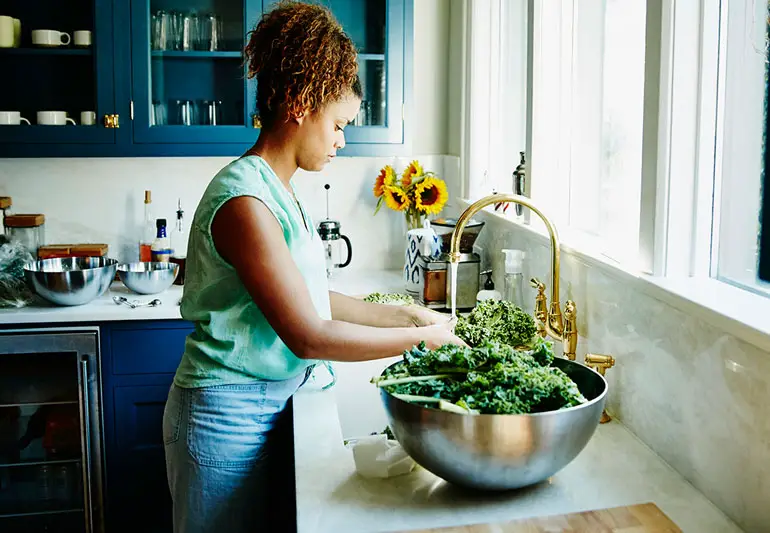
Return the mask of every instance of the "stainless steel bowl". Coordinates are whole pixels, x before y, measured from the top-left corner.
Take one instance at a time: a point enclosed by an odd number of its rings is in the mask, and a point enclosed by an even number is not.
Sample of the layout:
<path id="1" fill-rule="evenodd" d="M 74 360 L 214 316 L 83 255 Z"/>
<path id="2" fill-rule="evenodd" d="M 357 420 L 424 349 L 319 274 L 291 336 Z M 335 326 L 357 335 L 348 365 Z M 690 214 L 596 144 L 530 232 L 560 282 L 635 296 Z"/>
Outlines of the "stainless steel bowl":
<path id="1" fill-rule="evenodd" d="M 118 267 L 118 275 L 122 282 L 132 291 L 143 295 L 156 294 L 162 292 L 169 288 L 175 280 L 179 272 L 179 265 L 174 263 L 158 262 L 138 262 L 136 263 L 123 264 Z"/>
<path id="2" fill-rule="evenodd" d="M 406 452 L 421 466 L 450 483 L 475 489 L 502 490 L 519 488 L 540 482 L 555 474 L 573 460 L 588 443 L 599 423 L 607 392 L 607 383 L 601 375 L 584 365 L 557 357 L 553 365 L 561 369 L 573 379 L 588 402 L 579 406 L 551 412 L 517 415 L 463 415 L 420 406 L 400 400 L 381 389 L 381 397 L 387 413 L 391 430 Z"/>
<path id="3" fill-rule="evenodd" d="M 83 305 L 102 295 L 109 287 L 114 278 L 118 262 L 116 260 L 102 257 L 80 257 L 76 258 L 61 258 L 40 260 L 31 262 L 24 266 L 25 275 L 27 282 L 36 293 L 45 299 L 58 305 L 71 306 Z"/>

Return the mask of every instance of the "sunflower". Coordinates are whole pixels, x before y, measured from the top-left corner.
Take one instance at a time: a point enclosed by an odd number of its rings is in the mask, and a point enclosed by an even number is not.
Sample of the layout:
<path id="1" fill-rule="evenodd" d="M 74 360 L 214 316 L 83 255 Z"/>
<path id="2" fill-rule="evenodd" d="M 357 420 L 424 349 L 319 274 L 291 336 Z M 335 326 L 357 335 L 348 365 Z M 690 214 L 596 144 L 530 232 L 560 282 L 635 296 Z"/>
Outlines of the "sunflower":
<path id="1" fill-rule="evenodd" d="M 415 208 L 427 214 L 437 214 L 442 210 L 448 199 L 448 193 L 446 185 L 443 180 L 433 177 L 428 176 L 415 186 Z"/>
<path id="2" fill-rule="evenodd" d="M 396 175 L 394 169 L 389 165 L 382 168 L 379 175 L 376 179 L 373 190 L 374 196 L 378 198 L 382 196 L 384 192 L 384 187 L 395 184 Z"/>
<path id="3" fill-rule="evenodd" d="M 384 196 L 387 206 L 393 210 L 398 211 L 402 211 L 409 207 L 410 203 L 409 198 L 404 190 L 397 186 L 391 185 L 384 187 Z"/>
<path id="4" fill-rule="evenodd" d="M 413 160 L 409 165 L 404 171 L 402 175 L 401 183 L 403 188 L 406 189 L 411 185 L 414 179 L 423 175 L 423 168 L 417 160 Z"/>

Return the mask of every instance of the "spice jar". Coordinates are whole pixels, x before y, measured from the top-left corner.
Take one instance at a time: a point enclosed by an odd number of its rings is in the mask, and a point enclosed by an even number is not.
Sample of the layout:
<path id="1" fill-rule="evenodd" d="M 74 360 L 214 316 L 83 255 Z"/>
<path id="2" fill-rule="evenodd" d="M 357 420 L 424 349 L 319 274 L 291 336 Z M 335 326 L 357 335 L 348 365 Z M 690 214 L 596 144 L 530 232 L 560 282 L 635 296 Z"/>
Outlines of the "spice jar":
<path id="1" fill-rule="evenodd" d="M 4 221 L 6 234 L 10 240 L 19 242 L 25 246 L 34 257 L 36 257 L 38 248 L 45 243 L 45 216 L 42 214 L 17 214 L 6 216 Z"/>

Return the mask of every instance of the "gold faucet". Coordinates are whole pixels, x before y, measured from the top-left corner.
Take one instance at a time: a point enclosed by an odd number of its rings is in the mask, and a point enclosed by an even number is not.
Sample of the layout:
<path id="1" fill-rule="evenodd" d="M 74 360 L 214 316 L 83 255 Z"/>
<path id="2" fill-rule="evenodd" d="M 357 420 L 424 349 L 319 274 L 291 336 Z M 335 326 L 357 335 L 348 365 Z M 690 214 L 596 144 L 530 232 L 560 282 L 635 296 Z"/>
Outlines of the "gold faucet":
<path id="1" fill-rule="evenodd" d="M 537 279 L 531 279 L 532 286 L 538 289 L 534 314 L 538 329 L 538 333 L 543 337 L 549 336 L 555 340 L 562 343 L 564 356 L 571 360 L 575 361 L 578 336 L 576 317 L 577 313 L 575 303 L 570 300 L 566 302 L 565 313 L 563 318 L 559 301 L 560 259 L 560 248 L 556 229 L 552 223 L 527 197 L 513 194 L 494 194 L 482 198 L 471 205 L 461 214 L 452 235 L 449 258 L 452 263 L 459 262 L 461 255 L 459 251 L 462 232 L 469 221 L 478 211 L 492 204 L 508 202 L 523 205 L 531 210 L 542 219 L 549 233 L 551 248 L 551 302 L 549 310 L 545 293 L 546 286 Z"/>

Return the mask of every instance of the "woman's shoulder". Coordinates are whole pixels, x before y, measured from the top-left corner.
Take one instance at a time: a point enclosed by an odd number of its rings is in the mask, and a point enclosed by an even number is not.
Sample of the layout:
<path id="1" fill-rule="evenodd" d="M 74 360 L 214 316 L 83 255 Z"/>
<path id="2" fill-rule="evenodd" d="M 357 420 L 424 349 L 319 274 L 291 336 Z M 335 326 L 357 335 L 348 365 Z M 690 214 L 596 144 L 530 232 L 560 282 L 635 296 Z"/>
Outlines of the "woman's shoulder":
<path id="1" fill-rule="evenodd" d="M 205 219 L 207 224 L 221 206 L 230 199 L 240 196 L 252 196 L 261 200 L 277 217 L 281 210 L 280 191 L 276 187 L 273 177 L 273 172 L 261 158 L 250 156 L 234 160 L 222 168 L 212 179 L 203 195 L 196 214 L 198 219 Z"/>

